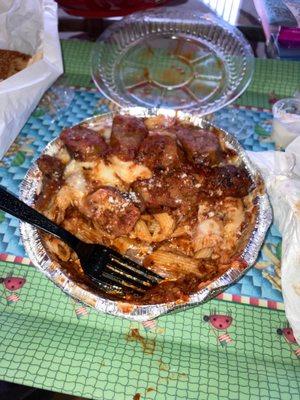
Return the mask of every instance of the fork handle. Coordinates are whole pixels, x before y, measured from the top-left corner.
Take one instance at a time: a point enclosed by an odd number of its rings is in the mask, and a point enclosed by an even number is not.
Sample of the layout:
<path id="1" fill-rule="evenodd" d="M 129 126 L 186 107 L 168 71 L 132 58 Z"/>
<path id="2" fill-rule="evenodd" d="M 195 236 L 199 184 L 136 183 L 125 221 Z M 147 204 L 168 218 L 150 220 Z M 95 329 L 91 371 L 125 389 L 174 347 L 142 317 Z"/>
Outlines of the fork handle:
<path id="1" fill-rule="evenodd" d="M 75 249 L 80 241 L 73 235 L 67 231 L 63 228 L 59 226 L 43 215 L 25 203 L 20 200 L 0 185 L 0 209 L 16 217 L 21 220 L 37 227 L 41 229 L 46 232 L 50 233 L 66 242 L 69 246 Z"/>

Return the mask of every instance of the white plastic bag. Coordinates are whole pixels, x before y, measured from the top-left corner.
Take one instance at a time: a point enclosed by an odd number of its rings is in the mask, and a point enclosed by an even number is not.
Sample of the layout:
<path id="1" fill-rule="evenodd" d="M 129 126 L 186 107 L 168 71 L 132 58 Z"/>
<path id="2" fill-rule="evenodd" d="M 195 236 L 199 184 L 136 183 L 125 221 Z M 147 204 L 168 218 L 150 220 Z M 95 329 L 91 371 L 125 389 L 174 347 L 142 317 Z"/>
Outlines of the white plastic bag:
<path id="1" fill-rule="evenodd" d="M 23 70 L 0 83 L 0 159 L 1 159 L 20 131 L 42 96 L 49 87 L 63 72 L 63 67 L 57 25 L 57 4 L 52 0 L 0 0 L 0 48 L 19 51 L 33 56 L 32 64 Z"/>
<path id="2" fill-rule="evenodd" d="M 275 224 L 280 230 L 282 237 L 282 248 L 281 271 L 282 290 L 284 301 L 286 316 L 293 330 L 294 336 L 300 345 L 300 138 L 297 138 L 287 147 L 285 152 L 247 152 L 251 159 L 259 168 L 263 174 L 273 210 Z"/>

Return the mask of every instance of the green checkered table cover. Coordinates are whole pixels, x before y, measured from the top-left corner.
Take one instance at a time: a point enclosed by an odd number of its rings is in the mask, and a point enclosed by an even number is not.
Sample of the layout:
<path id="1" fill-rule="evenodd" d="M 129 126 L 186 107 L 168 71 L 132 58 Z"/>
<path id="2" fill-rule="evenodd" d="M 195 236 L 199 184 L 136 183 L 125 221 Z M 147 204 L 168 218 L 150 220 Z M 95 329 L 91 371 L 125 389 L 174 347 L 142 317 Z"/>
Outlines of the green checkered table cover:
<path id="1" fill-rule="evenodd" d="M 211 400 L 244 399 L 298 399 L 300 391 L 300 349 L 288 333 L 284 312 L 260 307 L 215 300 L 188 311 L 169 315 L 143 325 L 99 313 L 69 298 L 22 258 L 7 256 L 0 263 L 0 375 L 4 380 L 95 399 L 158 399 L 207 399 Z M 239 100 L 240 104 L 270 107 L 274 97 L 290 96 L 297 88 L 300 71 L 298 63 L 264 60 L 257 60 L 253 83 Z M 65 64 L 66 80 L 69 85 L 92 87 L 89 60 L 93 43 L 70 41 L 63 41 L 62 46 Z M 12 290 L 12 277 L 19 277 L 13 282 L 20 287 L 18 291 Z"/>
<path id="2" fill-rule="evenodd" d="M 300 62 L 287 61 L 263 59 L 255 59 L 255 65 L 253 78 L 249 87 L 246 91 L 237 101 L 238 104 L 269 108 L 276 98 L 289 97 L 293 95 L 296 90 L 300 91 Z M 61 41 L 63 53 L 65 69 L 67 80 L 70 85 L 81 86 L 94 86 L 91 76 L 91 59 L 90 57 L 94 44 L 90 42 L 80 42 L 75 40 L 65 41 Z"/>
<path id="3" fill-rule="evenodd" d="M 299 386 L 300 363 L 295 353 L 297 345 L 287 343 L 277 330 L 286 326 L 286 320 L 283 312 L 214 300 L 194 309 L 160 318 L 154 326 L 144 326 L 88 309 L 69 298 L 40 273 L 30 266 L 1 262 L 1 270 L 14 275 L 25 277 L 27 281 L 18 293 L 20 300 L 13 304 L 6 300 L 7 292 L 4 287 L 0 310 L 1 341 L 0 348 L 0 376 L 6 380 L 60 392 L 71 393 L 93 399 L 118 400 L 132 399 L 136 393 L 141 393 L 141 399 L 207 399 L 211 400 L 244 399 L 299 399 Z M 221 329 L 215 329 L 213 318 L 220 319 L 224 314 L 229 322 Z"/>

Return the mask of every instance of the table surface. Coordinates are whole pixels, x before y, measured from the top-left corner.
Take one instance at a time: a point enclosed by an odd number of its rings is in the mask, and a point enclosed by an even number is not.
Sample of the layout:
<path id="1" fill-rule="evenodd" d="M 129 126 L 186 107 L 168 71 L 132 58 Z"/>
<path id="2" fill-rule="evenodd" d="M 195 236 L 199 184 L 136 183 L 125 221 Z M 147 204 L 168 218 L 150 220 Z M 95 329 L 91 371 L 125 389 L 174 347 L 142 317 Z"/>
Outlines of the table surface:
<path id="1" fill-rule="evenodd" d="M 0 212 L 0 255 L 1 277 L 16 276 L 27 280 L 18 291 L 10 291 L 3 282 L 0 303 L 0 375 L 3 380 L 95 399 L 250 399 L 298 399 L 300 390 L 299 375 L 300 369 L 298 345 L 290 341 L 281 296 L 280 281 L 280 234 L 272 226 L 259 262 L 240 282 L 219 298 L 194 309 L 170 315 L 143 325 L 99 313 L 69 298 L 31 265 L 25 255 L 18 236 L 18 222 Z M 96 91 L 91 81 L 89 59 L 93 43 L 78 41 L 62 41 L 65 69 L 64 83 L 73 94 L 73 99 L 67 111 L 53 118 L 49 115 L 44 99 L 29 119 L 15 143 L 0 164 L 0 183 L 15 192 L 27 169 L 48 141 L 57 135 L 62 128 L 89 116 L 108 110 L 113 106 Z M 271 60 L 256 60 L 254 77 L 250 86 L 236 104 L 236 108 L 255 131 L 244 144 L 247 149 L 266 150 L 274 148 L 272 143 L 268 141 L 270 108 L 276 98 L 291 96 L 299 86 L 300 63 Z M 228 321 L 224 330 L 216 325 L 223 315 Z M 230 112 L 230 107 L 222 112 Z"/>

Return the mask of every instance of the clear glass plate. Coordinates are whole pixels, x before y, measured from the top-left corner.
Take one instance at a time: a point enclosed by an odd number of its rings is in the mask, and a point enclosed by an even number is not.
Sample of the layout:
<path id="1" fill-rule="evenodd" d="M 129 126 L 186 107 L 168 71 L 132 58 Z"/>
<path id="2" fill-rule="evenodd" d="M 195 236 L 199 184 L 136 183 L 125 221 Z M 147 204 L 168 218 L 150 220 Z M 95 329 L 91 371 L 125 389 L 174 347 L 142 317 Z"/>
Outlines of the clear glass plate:
<path id="1" fill-rule="evenodd" d="M 253 54 L 250 46 L 238 30 L 213 15 L 185 12 L 161 8 L 161 9 L 138 13 L 125 18 L 106 30 L 95 45 L 92 57 L 92 75 L 95 83 L 104 95 L 121 106 L 140 106 L 149 108 L 158 107 L 195 111 L 202 115 L 216 111 L 236 99 L 246 88 L 251 81 L 253 70 Z"/>

